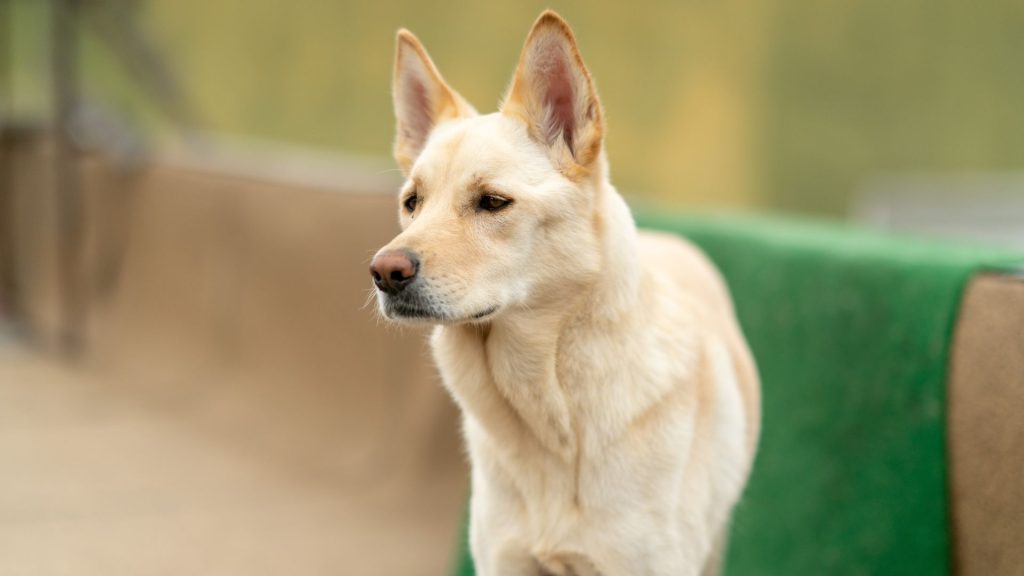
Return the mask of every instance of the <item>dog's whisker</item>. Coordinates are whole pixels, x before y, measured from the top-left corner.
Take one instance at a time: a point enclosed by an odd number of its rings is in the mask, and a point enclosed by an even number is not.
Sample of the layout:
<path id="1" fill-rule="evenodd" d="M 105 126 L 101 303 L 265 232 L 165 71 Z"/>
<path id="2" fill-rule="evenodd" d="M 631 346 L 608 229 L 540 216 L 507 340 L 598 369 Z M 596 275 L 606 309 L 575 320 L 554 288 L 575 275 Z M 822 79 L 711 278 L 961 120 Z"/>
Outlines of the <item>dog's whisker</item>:
<path id="1" fill-rule="evenodd" d="M 366 291 L 367 292 L 366 297 L 363 304 L 360 308 L 361 311 L 372 305 L 376 301 L 377 289 L 371 288 Z"/>

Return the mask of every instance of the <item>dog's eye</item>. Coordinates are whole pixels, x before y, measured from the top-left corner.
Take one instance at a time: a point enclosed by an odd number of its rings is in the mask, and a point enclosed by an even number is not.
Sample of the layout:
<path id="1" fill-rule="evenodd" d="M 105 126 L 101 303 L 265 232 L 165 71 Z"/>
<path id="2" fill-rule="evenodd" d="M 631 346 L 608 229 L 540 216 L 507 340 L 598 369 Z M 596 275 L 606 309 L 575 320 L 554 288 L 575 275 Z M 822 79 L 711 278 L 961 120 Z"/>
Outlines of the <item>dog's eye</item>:
<path id="1" fill-rule="evenodd" d="M 478 209 L 490 212 L 496 212 L 508 206 L 512 201 L 502 197 L 490 194 L 484 194 L 479 199 L 477 207 Z"/>
<path id="2" fill-rule="evenodd" d="M 415 192 L 406 198 L 403 203 L 404 208 L 410 213 L 414 212 L 417 206 L 418 202 L 418 196 Z"/>

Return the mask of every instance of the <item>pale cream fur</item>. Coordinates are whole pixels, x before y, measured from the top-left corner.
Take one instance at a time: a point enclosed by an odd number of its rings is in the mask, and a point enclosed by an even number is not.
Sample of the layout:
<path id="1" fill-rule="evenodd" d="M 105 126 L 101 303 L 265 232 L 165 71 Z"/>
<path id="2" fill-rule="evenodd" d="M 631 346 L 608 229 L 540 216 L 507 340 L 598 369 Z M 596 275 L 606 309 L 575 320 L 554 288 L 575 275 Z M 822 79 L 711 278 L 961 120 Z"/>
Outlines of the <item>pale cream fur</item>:
<path id="1" fill-rule="evenodd" d="M 603 117 L 594 87 L 565 21 L 546 11 L 532 29 L 502 111 L 480 116 L 446 84 L 414 35 L 399 32 L 394 102 L 399 123 L 396 156 L 409 178 L 400 198 L 418 197 L 414 211 L 401 210 L 403 232 L 382 250 L 409 250 L 419 256 L 419 271 L 407 303 L 422 312 L 411 318 L 400 311 L 394 297 L 379 293 L 382 313 L 397 321 L 437 323 L 431 342 L 445 384 L 461 408 L 472 469 L 471 548 L 479 575 L 694 575 L 715 573 L 731 514 L 746 482 L 758 443 L 760 403 L 758 376 L 720 276 L 699 250 L 675 236 L 637 232 L 628 207 L 609 182 L 602 145 Z M 557 109 L 544 90 L 571 86 L 571 118 Z M 492 213 L 474 208 L 485 193 L 512 200 L 505 208 Z"/>

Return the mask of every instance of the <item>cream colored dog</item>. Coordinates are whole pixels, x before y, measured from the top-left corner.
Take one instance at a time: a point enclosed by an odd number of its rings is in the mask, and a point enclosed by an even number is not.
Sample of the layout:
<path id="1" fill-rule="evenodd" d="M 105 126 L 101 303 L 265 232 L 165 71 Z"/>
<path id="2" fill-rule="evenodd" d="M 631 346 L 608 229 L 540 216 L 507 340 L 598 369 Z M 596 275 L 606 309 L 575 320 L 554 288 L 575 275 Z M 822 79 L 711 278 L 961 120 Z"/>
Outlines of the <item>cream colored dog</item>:
<path id="1" fill-rule="evenodd" d="M 397 123 L 396 159 L 408 178 L 400 193 L 402 233 L 376 255 L 371 266 L 382 313 L 395 321 L 437 324 L 431 343 L 444 382 L 462 410 L 472 467 L 471 548 L 479 575 L 670 575 L 714 573 L 724 544 L 730 513 L 742 492 L 754 458 L 759 432 L 759 383 L 723 281 L 699 250 L 673 236 L 637 232 L 628 207 L 609 182 L 602 145 L 603 111 L 568 24 L 553 12 L 543 13 L 530 32 L 501 112 L 481 116 L 446 84 L 418 40 L 408 31 L 399 31 L 393 94 Z"/>

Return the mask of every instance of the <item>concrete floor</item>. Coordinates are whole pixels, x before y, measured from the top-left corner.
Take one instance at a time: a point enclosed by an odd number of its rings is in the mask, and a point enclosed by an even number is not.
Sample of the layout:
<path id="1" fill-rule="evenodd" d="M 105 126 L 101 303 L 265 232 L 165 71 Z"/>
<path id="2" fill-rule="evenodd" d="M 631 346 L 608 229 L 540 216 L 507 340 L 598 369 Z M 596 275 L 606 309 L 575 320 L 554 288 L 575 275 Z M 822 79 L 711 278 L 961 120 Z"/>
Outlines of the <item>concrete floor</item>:
<path id="1" fill-rule="evenodd" d="M 130 382 L 67 366 L 9 341 L 0 341 L 0 574 L 7 576 L 108 575 L 193 575 L 444 574 L 456 549 L 460 511 L 465 497 L 465 483 L 450 474 L 417 475 L 372 479 L 351 479 L 318 472 L 315 463 L 283 465 L 279 453 L 263 453 L 252 444 L 200 425 L 181 404 L 155 401 Z"/>

